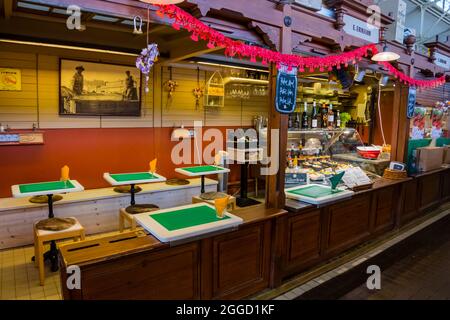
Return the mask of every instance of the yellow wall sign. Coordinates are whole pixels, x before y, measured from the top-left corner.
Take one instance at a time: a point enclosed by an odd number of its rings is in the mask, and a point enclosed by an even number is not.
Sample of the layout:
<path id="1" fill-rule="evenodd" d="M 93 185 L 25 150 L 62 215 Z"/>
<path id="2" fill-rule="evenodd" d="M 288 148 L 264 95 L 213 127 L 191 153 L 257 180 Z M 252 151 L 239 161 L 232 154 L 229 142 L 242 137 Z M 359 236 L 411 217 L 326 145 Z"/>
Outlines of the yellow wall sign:
<path id="1" fill-rule="evenodd" d="M 0 68 L 0 90 L 7 91 L 21 91 L 21 69 Z"/>

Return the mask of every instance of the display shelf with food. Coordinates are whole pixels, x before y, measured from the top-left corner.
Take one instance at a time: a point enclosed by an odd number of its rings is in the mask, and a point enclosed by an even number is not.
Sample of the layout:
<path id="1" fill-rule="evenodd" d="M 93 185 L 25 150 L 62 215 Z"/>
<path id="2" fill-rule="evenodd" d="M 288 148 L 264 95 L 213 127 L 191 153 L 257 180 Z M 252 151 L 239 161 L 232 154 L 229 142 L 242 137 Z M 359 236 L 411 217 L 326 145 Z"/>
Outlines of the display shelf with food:
<path id="1" fill-rule="evenodd" d="M 365 146 L 360 137 L 358 131 L 352 128 L 335 128 L 330 130 L 324 129 L 289 131 L 288 136 L 288 141 L 286 173 L 286 183 L 289 187 L 295 184 L 295 175 L 306 174 L 308 178 L 301 181 L 320 182 L 327 183 L 327 178 L 353 167 L 359 167 L 370 174 L 381 176 L 386 168 L 389 164 L 389 156 L 385 157 L 389 152 L 388 148 L 384 148 L 375 146 Z"/>

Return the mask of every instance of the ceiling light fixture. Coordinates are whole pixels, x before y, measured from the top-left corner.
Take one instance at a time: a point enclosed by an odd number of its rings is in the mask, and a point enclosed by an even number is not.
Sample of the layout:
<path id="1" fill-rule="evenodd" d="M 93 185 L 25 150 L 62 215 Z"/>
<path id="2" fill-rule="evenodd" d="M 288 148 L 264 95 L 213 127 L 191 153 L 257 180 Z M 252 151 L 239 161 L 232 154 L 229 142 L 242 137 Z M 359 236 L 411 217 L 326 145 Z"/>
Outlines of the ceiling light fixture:
<path id="1" fill-rule="evenodd" d="M 111 50 L 93 48 L 73 46 L 69 45 L 63 45 L 47 43 L 36 42 L 28 41 L 13 40 L 5 39 L 0 39 L 0 43 L 14 44 L 19 45 L 27 45 L 43 47 L 74 50 L 79 51 L 83 51 L 100 53 L 104 53 L 116 55 L 120 55 L 136 57 L 138 55 L 134 53 L 123 52 Z"/>
<path id="2" fill-rule="evenodd" d="M 393 52 L 387 51 L 387 46 L 385 46 L 383 50 L 383 52 L 378 53 L 372 57 L 372 61 L 381 62 L 388 62 L 395 61 L 401 58 L 399 54 Z"/>
<path id="3" fill-rule="evenodd" d="M 379 41 L 380 45 L 383 45 L 383 51 L 376 54 L 371 58 L 372 61 L 379 62 L 388 62 L 395 61 L 399 59 L 400 59 L 400 55 L 396 53 L 389 51 L 388 52 L 388 47 L 386 37 L 386 29 L 384 28 L 380 28 Z"/>

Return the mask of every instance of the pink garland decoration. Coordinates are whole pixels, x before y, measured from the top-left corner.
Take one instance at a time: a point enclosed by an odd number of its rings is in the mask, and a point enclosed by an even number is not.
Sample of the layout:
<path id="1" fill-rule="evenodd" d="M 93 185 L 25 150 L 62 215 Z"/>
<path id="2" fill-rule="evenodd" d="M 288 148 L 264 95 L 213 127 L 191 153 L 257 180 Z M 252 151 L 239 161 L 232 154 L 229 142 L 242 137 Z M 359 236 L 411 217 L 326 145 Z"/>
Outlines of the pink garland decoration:
<path id="1" fill-rule="evenodd" d="M 391 65 L 390 63 L 386 62 L 380 62 L 379 64 L 386 68 L 389 72 L 403 83 L 406 84 L 420 88 L 435 88 L 442 85 L 446 83 L 446 80 L 445 75 L 439 78 L 432 80 L 417 80 L 406 75 L 401 72 Z"/>
<path id="2" fill-rule="evenodd" d="M 322 57 L 303 57 L 291 54 L 282 54 L 278 52 L 256 46 L 247 45 L 241 42 L 233 40 L 206 25 L 185 11 L 174 5 L 158 5 L 158 9 L 157 14 L 162 18 L 166 16 L 173 20 L 172 27 L 177 30 L 184 29 L 191 33 L 191 39 L 194 41 L 203 40 L 208 41 L 207 46 L 209 48 L 221 47 L 225 48 L 225 55 L 230 57 L 249 58 L 251 62 L 256 62 L 259 57 L 263 65 L 274 63 L 279 68 L 283 65 L 288 66 L 289 71 L 294 67 L 298 68 L 299 72 L 312 71 L 319 69 L 319 71 L 330 71 L 335 67 L 339 70 L 343 64 L 346 68 L 350 63 L 355 64 L 363 58 L 368 56 L 370 50 L 374 56 L 379 52 L 376 44 L 370 44 L 351 51 L 345 52 L 341 54 Z M 445 76 L 434 80 L 416 80 L 405 75 L 396 69 L 389 63 L 384 62 L 382 64 L 394 75 L 402 81 L 411 85 L 422 88 L 435 87 L 445 83 Z"/>

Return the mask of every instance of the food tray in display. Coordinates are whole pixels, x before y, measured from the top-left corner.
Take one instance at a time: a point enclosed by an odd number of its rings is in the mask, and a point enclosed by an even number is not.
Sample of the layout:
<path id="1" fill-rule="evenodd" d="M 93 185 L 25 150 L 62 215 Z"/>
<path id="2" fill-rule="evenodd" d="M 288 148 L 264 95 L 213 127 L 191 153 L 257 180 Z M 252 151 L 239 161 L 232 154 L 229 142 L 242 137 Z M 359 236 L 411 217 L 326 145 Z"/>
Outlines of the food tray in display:
<path id="1" fill-rule="evenodd" d="M 299 186 L 291 188 L 285 189 L 285 193 L 288 198 L 296 200 L 301 201 L 315 205 L 320 205 L 338 200 L 352 197 L 354 193 L 353 191 L 350 191 L 343 188 L 337 188 L 336 191 L 332 191 L 331 187 L 317 184 L 309 184 L 307 185 Z"/>

